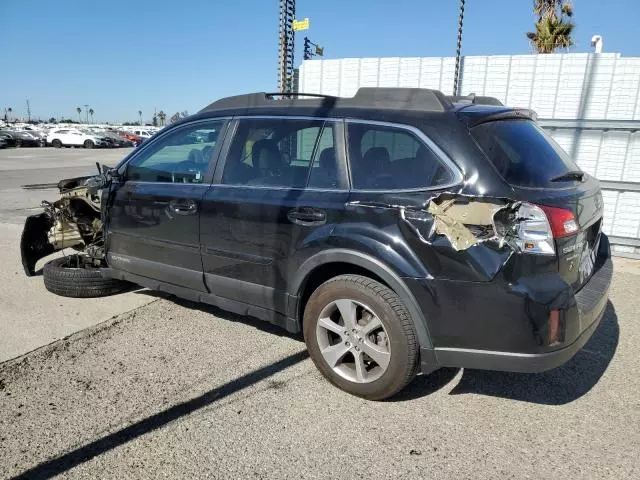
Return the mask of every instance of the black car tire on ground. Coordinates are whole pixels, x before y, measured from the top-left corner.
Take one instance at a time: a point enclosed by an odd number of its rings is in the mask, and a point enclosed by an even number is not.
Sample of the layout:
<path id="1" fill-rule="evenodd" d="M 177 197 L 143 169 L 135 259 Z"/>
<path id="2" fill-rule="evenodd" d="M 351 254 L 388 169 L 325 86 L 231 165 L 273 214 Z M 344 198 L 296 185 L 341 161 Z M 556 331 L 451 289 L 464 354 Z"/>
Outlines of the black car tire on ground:
<path id="1" fill-rule="evenodd" d="M 85 148 L 90 149 L 94 148 L 95 145 L 93 141 L 91 140 L 85 140 L 83 145 L 84 147 Z"/>
<path id="2" fill-rule="evenodd" d="M 19 148 L 20 147 L 22 146 L 22 140 L 20 139 L 16 139 L 15 142 L 15 147 Z"/>
<path id="3" fill-rule="evenodd" d="M 310 356 L 319 370 L 330 382 L 349 393 L 371 400 L 382 400 L 391 396 L 403 389 L 416 376 L 419 365 L 419 346 L 416 333 L 409 313 L 399 296 L 386 286 L 372 279 L 358 275 L 340 275 L 326 282 L 315 290 L 306 304 L 303 322 L 303 333 Z M 368 383 L 356 383 L 345 378 L 334 371 L 323 357 L 316 332 L 320 315 L 326 306 L 339 299 L 349 299 L 366 306 L 378 317 L 384 328 L 390 347 L 390 359 L 386 371 L 378 378 Z"/>
<path id="4" fill-rule="evenodd" d="M 51 143 L 51 145 L 55 148 L 61 148 L 63 146 L 61 141 L 57 139 L 54 139 Z"/>
<path id="5" fill-rule="evenodd" d="M 55 259 L 45 264 L 43 270 L 44 283 L 47 290 L 61 296 L 77 298 L 85 298 L 106 296 L 118 293 L 130 287 L 129 283 L 119 280 L 104 277 L 100 268 L 82 266 L 82 262 L 78 262 L 79 255 L 73 255 Z"/>

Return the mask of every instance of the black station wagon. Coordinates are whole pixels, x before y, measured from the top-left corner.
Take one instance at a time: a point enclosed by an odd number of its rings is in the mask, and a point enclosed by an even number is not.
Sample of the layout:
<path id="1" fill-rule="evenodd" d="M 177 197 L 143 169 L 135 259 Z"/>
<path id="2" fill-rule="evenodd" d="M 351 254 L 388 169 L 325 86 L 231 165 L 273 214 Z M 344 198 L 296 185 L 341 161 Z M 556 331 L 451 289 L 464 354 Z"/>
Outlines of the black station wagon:
<path id="1" fill-rule="evenodd" d="M 598 181 L 581 170 L 536 123 L 534 112 L 506 107 L 490 97 L 451 97 L 434 90 L 362 88 L 351 98 L 296 94 L 251 94 L 221 99 L 185 120 L 170 125 L 115 166 L 96 176 L 60 181 L 61 198 L 27 220 L 22 239 L 22 259 L 27 275 L 33 275 L 37 259 L 69 247 L 77 252 L 46 263 L 43 276 L 48 290 L 61 295 L 87 297 L 114 293 L 130 282 L 280 325 L 291 332 L 302 332 L 312 360 L 329 381 L 350 393 L 370 399 L 384 399 L 404 388 L 418 372 L 427 374 L 442 366 L 529 372 L 548 370 L 567 361 L 589 340 L 605 311 L 612 272 L 609 243 L 602 231 L 603 202 Z"/>

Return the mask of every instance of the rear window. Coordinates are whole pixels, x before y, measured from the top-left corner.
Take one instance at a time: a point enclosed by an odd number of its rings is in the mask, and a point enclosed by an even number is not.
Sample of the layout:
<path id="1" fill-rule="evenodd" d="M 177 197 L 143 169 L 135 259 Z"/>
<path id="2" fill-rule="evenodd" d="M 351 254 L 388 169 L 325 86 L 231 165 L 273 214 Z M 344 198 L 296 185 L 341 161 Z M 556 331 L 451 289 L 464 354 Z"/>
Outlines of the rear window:
<path id="1" fill-rule="evenodd" d="M 472 128 L 471 133 L 476 141 L 503 178 L 510 184 L 515 186 L 541 188 L 556 188 L 564 186 L 566 182 L 550 181 L 571 171 L 579 171 L 579 168 L 556 142 L 534 122 L 527 120 L 505 120 L 484 123 Z"/>

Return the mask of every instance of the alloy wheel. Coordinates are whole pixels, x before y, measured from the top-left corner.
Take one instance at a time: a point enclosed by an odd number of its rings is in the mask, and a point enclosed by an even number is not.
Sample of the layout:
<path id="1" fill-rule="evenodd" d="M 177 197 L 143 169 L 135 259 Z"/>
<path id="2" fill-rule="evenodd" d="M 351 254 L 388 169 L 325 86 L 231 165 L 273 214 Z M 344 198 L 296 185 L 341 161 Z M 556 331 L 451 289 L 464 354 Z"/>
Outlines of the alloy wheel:
<path id="1" fill-rule="evenodd" d="M 328 304 L 322 311 L 317 322 L 316 335 L 319 348 L 323 358 L 332 370 L 345 379 L 357 383 L 367 383 L 375 381 L 385 373 L 390 361 L 391 353 L 388 335 L 382 322 L 372 309 L 357 301 L 349 299 L 339 299 Z"/>

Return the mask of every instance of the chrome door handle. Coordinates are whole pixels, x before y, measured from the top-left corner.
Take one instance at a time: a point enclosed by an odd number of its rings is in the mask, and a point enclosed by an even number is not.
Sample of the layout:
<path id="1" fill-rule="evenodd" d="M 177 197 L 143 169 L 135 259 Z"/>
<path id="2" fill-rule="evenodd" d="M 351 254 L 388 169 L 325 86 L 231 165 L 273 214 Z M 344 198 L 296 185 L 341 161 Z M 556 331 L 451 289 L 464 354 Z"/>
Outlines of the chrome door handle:
<path id="1" fill-rule="evenodd" d="M 197 206 L 196 202 L 192 200 L 187 200 L 181 199 L 179 200 L 171 200 L 169 203 L 169 208 L 174 212 L 179 215 L 189 215 L 193 214 L 197 212 Z"/>
<path id="2" fill-rule="evenodd" d="M 301 207 L 290 210 L 286 215 L 289 221 L 295 224 L 306 226 L 322 225 L 326 223 L 326 213 L 321 210 L 309 207 Z"/>

